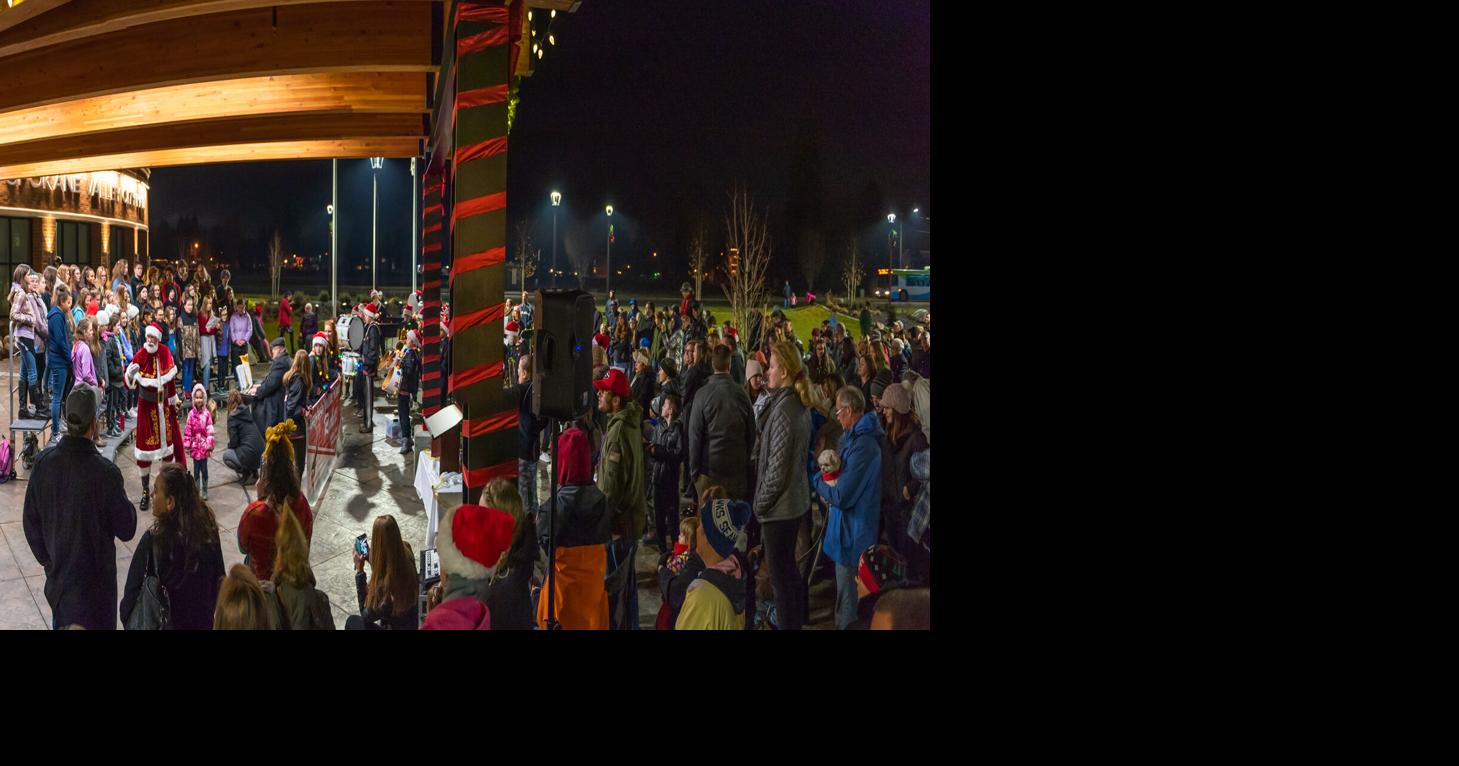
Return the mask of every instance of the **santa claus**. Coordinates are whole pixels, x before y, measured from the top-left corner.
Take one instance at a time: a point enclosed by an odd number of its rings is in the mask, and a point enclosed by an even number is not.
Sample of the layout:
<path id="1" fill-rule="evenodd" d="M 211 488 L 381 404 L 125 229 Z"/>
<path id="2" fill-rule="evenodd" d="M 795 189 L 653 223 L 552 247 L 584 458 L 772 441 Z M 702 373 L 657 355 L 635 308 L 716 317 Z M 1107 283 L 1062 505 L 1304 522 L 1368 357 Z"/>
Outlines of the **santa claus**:
<path id="1" fill-rule="evenodd" d="M 154 322 L 145 328 L 145 343 L 126 370 L 124 381 L 128 387 L 139 389 L 134 450 L 141 477 L 143 492 L 139 510 L 146 511 L 150 508 L 150 464 L 158 460 L 185 463 L 177 416 L 180 400 L 175 379 L 179 372 L 169 349 L 161 344 L 161 327 Z"/>

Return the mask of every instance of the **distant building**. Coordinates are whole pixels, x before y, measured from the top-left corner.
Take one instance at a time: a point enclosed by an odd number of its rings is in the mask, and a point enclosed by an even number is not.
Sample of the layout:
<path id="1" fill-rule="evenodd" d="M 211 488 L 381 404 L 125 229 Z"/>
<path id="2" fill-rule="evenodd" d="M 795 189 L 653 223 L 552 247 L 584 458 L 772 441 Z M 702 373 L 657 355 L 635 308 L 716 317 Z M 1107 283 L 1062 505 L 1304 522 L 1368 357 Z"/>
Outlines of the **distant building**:
<path id="1" fill-rule="evenodd" d="M 7 278 L 21 262 L 42 270 L 57 255 L 63 263 L 109 269 L 116 259 L 148 259 L 148 194 L 150 174 L 149 169 L 67 174 L 34 178 L 0 180 L 0 266 Z"/>

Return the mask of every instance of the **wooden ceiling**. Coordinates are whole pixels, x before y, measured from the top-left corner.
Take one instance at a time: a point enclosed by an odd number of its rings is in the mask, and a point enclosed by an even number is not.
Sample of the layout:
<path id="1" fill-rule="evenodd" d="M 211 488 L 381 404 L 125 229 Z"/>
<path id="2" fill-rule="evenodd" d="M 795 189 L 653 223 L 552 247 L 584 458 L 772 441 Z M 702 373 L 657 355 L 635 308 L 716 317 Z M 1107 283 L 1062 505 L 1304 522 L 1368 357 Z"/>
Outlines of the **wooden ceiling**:
<path id="1" fill-rule="evenodd" d="M 432 52 L 438 48 L 440 6 L 426 0 L 26 0 L 10 8 L 0 4 L 0 179 L 119 168 L 280 159 L 419 155 L 428 132 L 429 98 L 438 68 Z"/>

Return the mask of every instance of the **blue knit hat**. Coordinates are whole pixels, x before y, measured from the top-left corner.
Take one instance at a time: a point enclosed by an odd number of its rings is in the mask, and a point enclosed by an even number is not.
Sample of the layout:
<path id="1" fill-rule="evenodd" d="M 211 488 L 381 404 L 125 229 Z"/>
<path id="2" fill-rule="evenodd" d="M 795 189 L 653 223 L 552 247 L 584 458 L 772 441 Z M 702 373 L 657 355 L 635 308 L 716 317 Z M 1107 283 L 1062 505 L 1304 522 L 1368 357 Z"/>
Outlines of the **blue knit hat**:
<path id="1" fill-rule="evenodd" d="M 724 499 L 712 499 L 703 505 L 700 512 L 701 528 L 712 548 L 722 557 L 728 557 L 733 550 L 744 552 L 747 540 L 745 532 L 745 527 L 751 515 L 751 507 L 749 503 Z"/>
<path id="2" fill-rule="evenodd" d="M 642 348 L 651 348 L 651 342 L 649 338 L 645 337 L 640 339 L 639 346 Z"/>

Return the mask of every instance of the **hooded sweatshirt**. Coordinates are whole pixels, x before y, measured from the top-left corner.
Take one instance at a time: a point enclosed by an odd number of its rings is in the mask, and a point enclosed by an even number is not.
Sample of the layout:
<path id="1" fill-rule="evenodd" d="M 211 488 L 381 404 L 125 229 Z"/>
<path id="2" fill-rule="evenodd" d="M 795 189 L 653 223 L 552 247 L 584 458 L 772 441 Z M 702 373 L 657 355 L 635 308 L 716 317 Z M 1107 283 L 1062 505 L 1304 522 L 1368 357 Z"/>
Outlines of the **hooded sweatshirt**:
<path id="1" fill-rule="evenodd" d="M 738 552 L 732 552 L 730 556 L 718 563 L 703 570 L 697 579 L 689 584 L 682 609 L 675 625 L 675 630 L 745 630 L 745 599 L 747 591 L 747 568 L 741 565 Z"/>
<path id="2" fill-rule="evenodd" d="M 482 600 L 489 591 L 486 581 L 470 580 L 457 576 L 448 576 L 446 592 L 441 603 L 428 613 L 420 629 L 425 630 L 491 630 L 490 610 Z"/>

